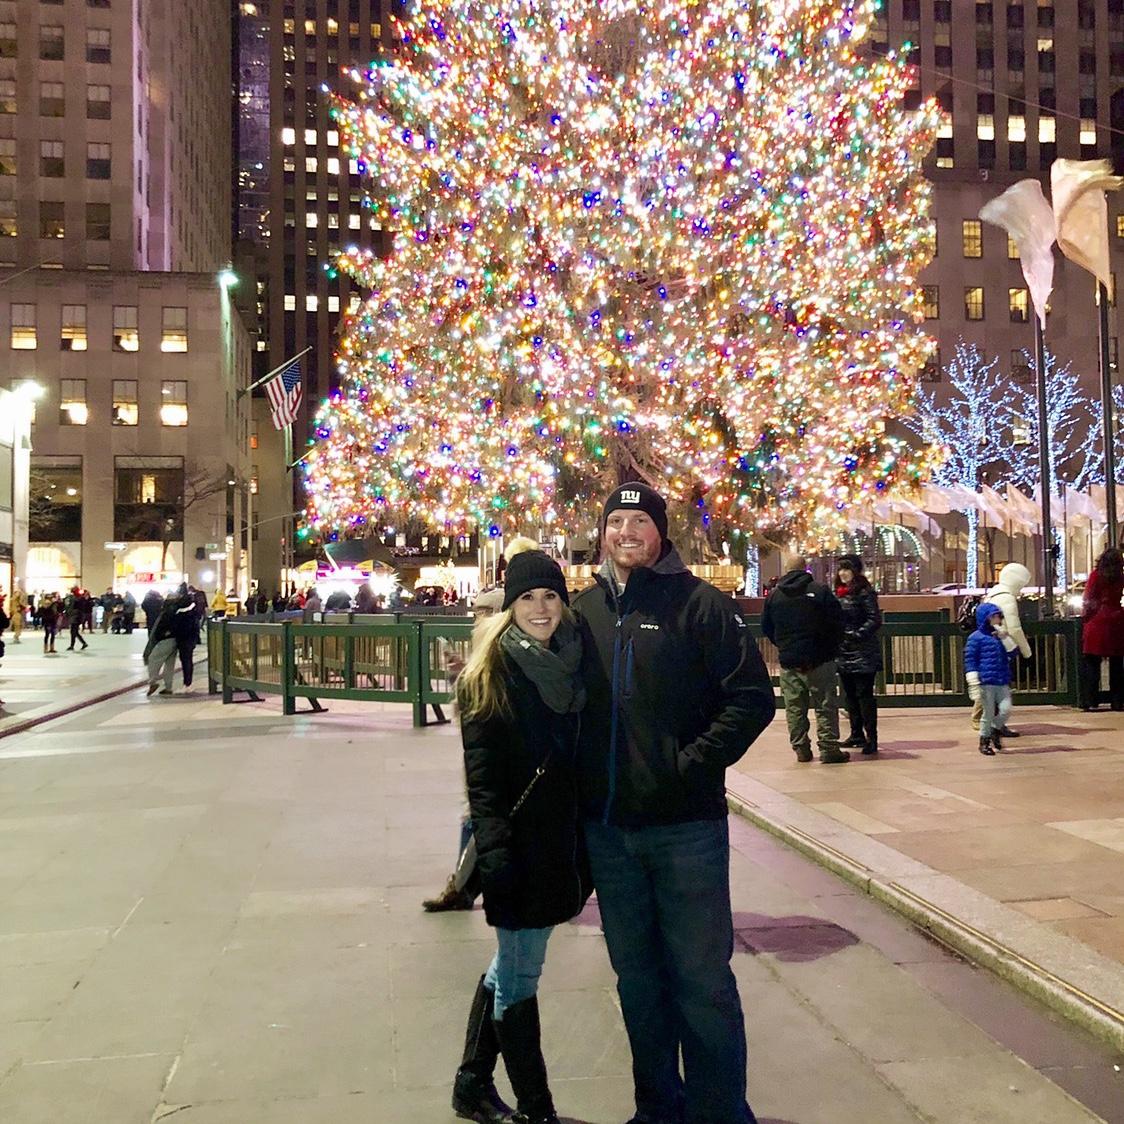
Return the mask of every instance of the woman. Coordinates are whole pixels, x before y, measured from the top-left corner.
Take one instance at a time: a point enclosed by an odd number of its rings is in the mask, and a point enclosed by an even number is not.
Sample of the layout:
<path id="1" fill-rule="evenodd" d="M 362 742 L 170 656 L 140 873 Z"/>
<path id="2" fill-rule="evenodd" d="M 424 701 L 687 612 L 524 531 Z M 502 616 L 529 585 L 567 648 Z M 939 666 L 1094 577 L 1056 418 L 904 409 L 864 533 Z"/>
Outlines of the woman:
<path id="1" fill-rule="evenodd" d="M 1087 582 L 1083 597 L 1082 652 L 1080 683 L 1082 709 L 1086 711 L 1098 710 L 1101 662 L 1106 656 L 1109 661 L 1110 703 L 1114 711 L 1124 710 L 1124 611 L 1121 601 L 1124 590 L 1124 556 L 1119 549 L 1110 547 L 1103 552 Z"/>
<path id="2" fill-rule="evenodd" d="M 537 985 L 552 927 L 577 915 L 591 892 L 578 827 L 575 763 L 580 714 L 586 698 L 578 675 L 582 644 L 568 606 L 568 594 L 560 566 L 537 549 L 515 556 L 508 567 L 501 612 L 478 625 L 473 650 L 457 682 L 468 793 L 486 917 L 497 932 L 498 949 L 485 976 L 478 983 L 467 1026 L 465 1053 L 455 1081 L 452 1104 L 459 1117 L 480 1122 L 506 1121 L 511 1110 L 500 1100 L 492 1081 L 497 1056 L 502 1055 L 524 1124 L 558 1124 L 540 1046 Z"/>
<path id="3" fill-rule="evenodd" d="M 863 563 L 858 555 L 843 555 L 838 564 L 836 595 L 842 607 L 844 635 L 836 661 L 850 724 L 850 737 L 840 744 L 846 747 L 861 747 L 864 756 L 878 753 L 877 706 L 874 694 L 875 677 L 882 666 L 881 649 L 878 635 L 882 622 L 877 596 L 863 572 Z"/>
<path id="4" fill-rule="evenodd" d="M 39 612 L 44 634 L 44 654 L 54 654 L 60 613 L 60 604 L 53 594 L 48 593 L 39 598 Z"/>

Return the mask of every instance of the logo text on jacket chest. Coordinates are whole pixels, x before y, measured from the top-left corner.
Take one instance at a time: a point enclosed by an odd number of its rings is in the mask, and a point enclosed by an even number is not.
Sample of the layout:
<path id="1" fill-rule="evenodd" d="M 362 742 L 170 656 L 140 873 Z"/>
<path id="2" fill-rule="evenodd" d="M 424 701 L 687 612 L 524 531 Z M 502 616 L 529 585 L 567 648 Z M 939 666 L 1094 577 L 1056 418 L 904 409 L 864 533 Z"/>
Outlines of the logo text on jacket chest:
<path id="1" fill-rule="evenodd" d="M 642 630 L 659 631 L 660 629 L 659 624 L 646 622 L 641 622 L 638 627 Z"/>

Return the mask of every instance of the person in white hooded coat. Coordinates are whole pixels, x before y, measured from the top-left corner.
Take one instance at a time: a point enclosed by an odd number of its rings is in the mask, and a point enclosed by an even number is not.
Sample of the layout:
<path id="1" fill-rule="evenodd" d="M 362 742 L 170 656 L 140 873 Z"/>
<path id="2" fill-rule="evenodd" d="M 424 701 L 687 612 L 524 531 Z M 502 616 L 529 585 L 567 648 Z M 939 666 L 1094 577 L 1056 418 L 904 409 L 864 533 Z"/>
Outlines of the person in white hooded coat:
<path id="1" fill-rule="evenodd" d="M 1000 570 L 997 583 L 985 592 L 983 601 L 995 605 L 1002 612 L 1007 635 L 1004 639 L 1004 645 L 1009 652 L 1017 650 L 1023 658 L 1030 658 L 1031 649 L 1021 622 L 1018 607 L 1018 596 L 1029 582 L 1031 575 L 1026 566 L 1013 562 L 1007 564 Z M 972 726 L 979 729 L 981 716 L 980 703 L 975 703 L 972 713 Z M 1004 737 L 1017 737 L 1018 733 L 1006 726 L 998 732 Z"/>

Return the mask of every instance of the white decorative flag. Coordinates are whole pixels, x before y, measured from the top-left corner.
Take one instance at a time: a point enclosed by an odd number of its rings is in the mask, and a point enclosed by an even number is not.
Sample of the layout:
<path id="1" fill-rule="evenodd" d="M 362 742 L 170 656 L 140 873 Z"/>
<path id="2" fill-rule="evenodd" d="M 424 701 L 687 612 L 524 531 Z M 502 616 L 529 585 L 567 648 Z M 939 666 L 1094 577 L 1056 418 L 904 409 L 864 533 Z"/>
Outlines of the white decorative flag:
<path id="1" fill-rule="evenodd" d="M 1056 236 L 1055 215 L 1037 180 L 1027 179 L 1018 182 L 980 209 L 979 217 L 985 221 L 1004 228 L 1017 245 L 1023 271 L 1035 310 L 1043 327 L 1046 319 L 1046 307 L 1052 288 L 1054 262 L 1052 248 Z"/>
<path id="2" fill-rule="evenodd" d="M 1059 159 L 1054 161 L 1051 170 L 1052 193 L 1058 244 L 1065 256 L 1090 272 L 1107 288 L 1111 287 L 1106 191 L 1117 191 L 1124 185 L 1124 177 L 1113 175 L 1109 159 L 1082 161 Z"/>

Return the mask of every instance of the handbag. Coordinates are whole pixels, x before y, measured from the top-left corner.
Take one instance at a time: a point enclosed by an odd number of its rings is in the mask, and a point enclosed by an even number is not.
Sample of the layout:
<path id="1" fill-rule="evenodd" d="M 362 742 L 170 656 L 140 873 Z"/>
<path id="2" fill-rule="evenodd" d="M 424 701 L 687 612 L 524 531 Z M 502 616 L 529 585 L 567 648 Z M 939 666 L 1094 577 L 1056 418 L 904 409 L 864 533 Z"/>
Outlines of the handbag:
<path id="1" fill-rule="evenodd" d="M 475 834 L 471 834 L 467 844 L 461 853 L 453 877 L 454 889 L 462 893 L 475 872 L 477 864 L 477 850 Z M 522 806 L 545 771 L 545 767 L 550 757 L 550 751 L 541 765 L 537 767 L 532 778 L 509 812 L 509 818 L 513 817 Z"/>

